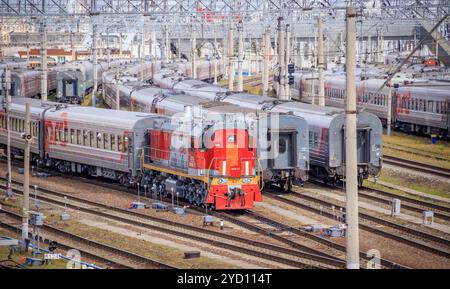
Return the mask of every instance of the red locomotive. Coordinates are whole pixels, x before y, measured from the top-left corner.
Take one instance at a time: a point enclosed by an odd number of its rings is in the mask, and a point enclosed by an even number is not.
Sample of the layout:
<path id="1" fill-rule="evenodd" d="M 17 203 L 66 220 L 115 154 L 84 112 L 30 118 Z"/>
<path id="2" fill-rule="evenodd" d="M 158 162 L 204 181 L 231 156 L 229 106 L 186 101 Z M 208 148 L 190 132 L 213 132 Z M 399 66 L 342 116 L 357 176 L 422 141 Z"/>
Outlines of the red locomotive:
<path id="1" fill-rule="evenodd" d="M 222 123 L 215 123 L 206 130 L 200 125 L 179 127 L 172 124 L 166 124 L 159 129 L 152 129 L 149 136 L 150 140 L 144 161 L 143 169 L 149 170 L 142 181 L 159 194 L 170 194 L 174 192 L 179 196 L 198 206 L 203 205 L 219 210 L 242 209 L 248 209 L 253 208 L 254 202 L 261 202 L 262 198 L 258 182 L 255 144 L 250 140 L 248 132 L 244 125 L 230 128 Z M 164 181 L 159 177 L 164 175 Z"/>

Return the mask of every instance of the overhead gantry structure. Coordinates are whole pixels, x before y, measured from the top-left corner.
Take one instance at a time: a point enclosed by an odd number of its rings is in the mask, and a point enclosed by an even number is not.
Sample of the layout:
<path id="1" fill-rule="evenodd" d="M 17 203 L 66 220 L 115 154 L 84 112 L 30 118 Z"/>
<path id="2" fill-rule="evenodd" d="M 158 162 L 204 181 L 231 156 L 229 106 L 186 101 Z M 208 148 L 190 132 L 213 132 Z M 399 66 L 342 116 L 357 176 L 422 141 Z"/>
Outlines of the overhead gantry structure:
<path id="1" fill-rule="evenodd" d="M 30 18 L 43 16 L 57 23 L 66 22 L 72 23 L 85 21 L 99 16 L 113 25 L 119 23 L 127 23 L 128 28 L 145 17 L 147 22 L 156 24 L 175 25 L 196 23 L 205 24 L 226 21 L 233 17 L 248 23 L 262 24 L 260 23 L 275 24 L 279 16 L 291 23 L 311 23 L 320 15 L 327 18 L 341 21 L 345 19 L 345 7 L 351 3 L 362 19 L 375 21 L 384 20 L 410 21 L 439 19 L 450 12 L 450 0 L 355 0 L 351 1 L 341 0 L 38 0 L 0 0 L 0 15 L 4 23 L 12 24 L 16 21 L 23 22 Z"/>
<path id="2" fill-rule="evenodd" d="M 319 16 L 324 19 L 324 32 L 336 35 L 343 33 L 346 7 L 352 5 L 358 15 L 358 33 L 362 35 L 383 33 L 385 37 L 399 38 L 404 37 L 412 38 L 417 26 L 428 27 L 450 13 L 450 0 L 274 0 L 19 0 L 0 0 L 0 46 L 10 46 L 15 44 L 8 40 L 9 32 L 38 33 L 39 22 L 46 22 L 47 33 L 68 34 L 82 38 L 79 34 L 91 34 L 94 24 L 99 34 L 119 33 L 136 33 L 141 34 L 155 31 L 157 38 L 162 38 L 167 28 L 171 38 L 189 39 L 194 25 L 199 39 L 213 39 L 215 35 L 226 35 L 231 21 L 244 23 L 244 38 L 261 38 L 266 28 L 270 28 L 274 33 L 278 17 L 283 17 L 284 23 L 289 24 L 294 38 L 313 38 L 316 32 L 314 27 Z"/>

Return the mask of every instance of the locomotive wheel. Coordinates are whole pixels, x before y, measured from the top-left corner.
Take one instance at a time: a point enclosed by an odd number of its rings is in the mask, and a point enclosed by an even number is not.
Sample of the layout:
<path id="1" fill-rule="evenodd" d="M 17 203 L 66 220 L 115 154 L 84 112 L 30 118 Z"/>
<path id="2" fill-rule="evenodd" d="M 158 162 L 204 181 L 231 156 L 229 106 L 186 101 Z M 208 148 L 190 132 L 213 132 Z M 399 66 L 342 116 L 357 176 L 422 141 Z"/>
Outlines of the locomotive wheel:
<path id="1" fill-rule="evenodd" d="M 119 181 L 122 186 L 127 186 L 129 185 L 129 181 L 127 177 L 125 175 L 121 175 L 119 178 Z"/>

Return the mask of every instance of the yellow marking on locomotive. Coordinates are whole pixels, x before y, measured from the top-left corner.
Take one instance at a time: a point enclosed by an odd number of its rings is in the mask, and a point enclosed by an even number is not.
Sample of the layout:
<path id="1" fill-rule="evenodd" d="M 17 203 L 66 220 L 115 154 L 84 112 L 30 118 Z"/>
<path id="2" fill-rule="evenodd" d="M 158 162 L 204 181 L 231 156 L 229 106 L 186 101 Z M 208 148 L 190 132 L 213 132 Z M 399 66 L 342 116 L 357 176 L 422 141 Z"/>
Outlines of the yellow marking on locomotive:
<path id="1" fill-rule="evenodd" d="M 193 176 L 181 171 L 167 168 L 154 165 L 150 164 L 143 164 L 143 168 L 153 170 L 170 174 L 175 175 L 182 177 L 194 179 L 201 181 L 205 183 L 208 183 L 208 177 L 202 176 Z"/>
<path id="2" fill-rule="evenodd" d="M 211 185 L 222 185 L 222 184 L 219 183 L 219 179 L 226 179 L 227 181 L 223 185 L 259 185 L 258 182 L 258 178 L 256 177 L 248 177 L 251 181 L 247 183 L 244 183 L 243 180 L 245 178 L 239 177 L 241 178 L 226 178 L 214 177 L 211 182 Z"/>

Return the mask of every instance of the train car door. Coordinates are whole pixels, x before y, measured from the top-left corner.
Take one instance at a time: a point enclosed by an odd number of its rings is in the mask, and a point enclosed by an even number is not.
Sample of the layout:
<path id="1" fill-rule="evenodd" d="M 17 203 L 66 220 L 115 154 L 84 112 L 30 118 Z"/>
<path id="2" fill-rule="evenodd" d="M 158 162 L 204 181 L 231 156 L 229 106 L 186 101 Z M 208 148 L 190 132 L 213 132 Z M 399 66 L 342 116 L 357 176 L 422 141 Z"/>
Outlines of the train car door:
<path id="1" fill-rule="evenodd" d="M 288 168 L 296 165 L 296 130 L 282 130 L 282 131 L 274 132 L 275 136 L 272 135 L 273 145 L 275 154 L 273 160 L 273 167 L 279 169 L 284 168 Z M 276 133 L 278 133 L 278 137 L 276 137 Z"/>
<path id="2" fill-rule="evenodd" d="M 11 96 L 16 96 L 16 84 L 14 81 L 11 81 L 10 84 L 10 91 L 9 91 Z M 18 96 L 20 97 L 20 95 L 17 95 Z"/>
<path id="3" fill-rule="evenodd" d="M 357 128 L 357 156 L 358 164 L 366 164 L 370 162 L 370 134 L 371 130 L 370 127 L 365 127 L 361 128 Z"/>
<path id="4" fill-rule="evenodd" d="M 370 161 L 370 138 L 371 128 L 369 127 L 357 127 L 357 161 L 358 165 L 363 164 L 368 164 Z M 346 158 L 345 149 L 346 147 L 345 142 L 345 138 L 342 138 L 342 162 L 346 164 Z M 342 132 L 345 137 L 345 127 L 344 127 Z"/>
<path id="5" fill-rule="evenodd" d="M 398 90 L 398 85 L 394 84 L 393 87 L 392 91 L 392 95 L 391 102 L 392 100 L 391 107 L 391 124 L 395 124 L 397 121 L 398 112 L 402 107 L 402 102 L 401 95 Z"/>
<path id="6" fill-rule="evenodd" d="M 76 82 L 77 81 L 69 79 L 71 80 L 65 80 L 63 83 L 63 88 L 64 96 L 67 97 L 73 97 L 77 96 L 77 87 Z"/>

